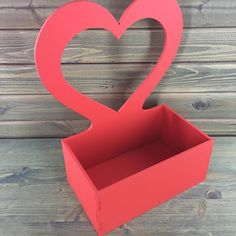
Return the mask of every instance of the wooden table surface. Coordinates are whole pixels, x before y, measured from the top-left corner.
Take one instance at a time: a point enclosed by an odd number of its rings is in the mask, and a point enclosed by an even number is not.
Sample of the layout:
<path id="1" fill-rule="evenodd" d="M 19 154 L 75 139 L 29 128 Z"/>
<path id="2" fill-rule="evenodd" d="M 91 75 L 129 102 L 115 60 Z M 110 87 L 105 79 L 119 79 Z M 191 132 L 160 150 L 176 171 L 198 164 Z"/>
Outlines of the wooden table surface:
<path id="1" fill-rule="evenodd" d="M 66 181 L 64 166 L 60 143 L 60 139 L 2 139 L 0 145 L 0 236 L 13 235 L 25 236 L 29 235 L 94 236 L 96 235 L 86 215 Z M 141 216 L 116 230 L 108 235 L 128 235 L 141 236 L 145 235 L 184 236 L 236 236 L 236 137 L 216 137 L 215 142 L 214 153 L 211 160 L 208 177 L 206 181 Z"/>

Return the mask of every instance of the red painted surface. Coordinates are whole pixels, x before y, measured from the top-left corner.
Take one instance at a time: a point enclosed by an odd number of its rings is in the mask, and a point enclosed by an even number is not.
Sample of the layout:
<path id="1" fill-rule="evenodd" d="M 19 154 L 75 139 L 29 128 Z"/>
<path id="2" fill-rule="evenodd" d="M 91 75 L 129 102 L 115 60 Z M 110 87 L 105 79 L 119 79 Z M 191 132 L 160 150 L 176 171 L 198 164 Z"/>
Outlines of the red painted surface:
<path id="1" fill-rule="evenodd" d="M 62 103 L 74 111 L 79 113 L 91 121 L 91 127 L 85 132 L 62 140 L 62 144 L 68 181 L 79 199 L 98 234 L 103 235 L 137 216 L 184 191 L 205 179 L 213 144 L 210 138 L 178 115 L 165 105 L 161 105 L 149 110 L 142 110 L 144 102 L 165 74 L 172 62 L 177 52 L 181 40 L 183 24 L 182 14 L 176 0 L 134 0 L 126 10 L 118 22 L 107 10 L 98 4 L 86 1 L 77 1 L 66 4 L 54 12 L 45 23 L 40 32 L 36 43 L 35 58 L 37 67 L 41 80 L 52 95 Z M 90 28 L 103 28 L 113 33 L 118 41 L 129 26 L 144 18 L 151 18 L 160 22 L 165 32 L 165 44 L 163 52 L 152 71 L 144 81 L 117 112 L 83 95 L 73 88 L 64 78 L 61 67 L 61 59 L 64 49 L 73 37 L 83 31 Z"/>

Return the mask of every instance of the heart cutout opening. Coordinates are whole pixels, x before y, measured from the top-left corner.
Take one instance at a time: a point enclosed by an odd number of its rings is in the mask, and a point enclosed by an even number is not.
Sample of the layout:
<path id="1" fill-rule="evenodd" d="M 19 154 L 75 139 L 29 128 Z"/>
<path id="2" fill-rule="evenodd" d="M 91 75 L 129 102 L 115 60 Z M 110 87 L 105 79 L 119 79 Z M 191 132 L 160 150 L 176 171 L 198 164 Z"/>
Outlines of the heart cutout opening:
<path id="1" fill-rule="evenodd" d="M 150 30 L 142 29 L 135 29 L 129 28 L 124 33 L 119 40 L 110 32 L 103 29 L 88 29 L 75 36 L 65 48 L 61 61 L 62 70 L 66 81 L 75 89 L 79 92 L 116 111 L 118 111 L 138 87 L 146 78 L 158 60 L 164 48 L 164 31 L 162 27 Z M 144 104 L 144 110 L 156 106 L 156 100 L 151 95 Z M 160 26 L 160 23 L 152 19 L 142 19 L 136 23 L 146 22 L 150 22 L 150 28 L 155 23 Z"/>

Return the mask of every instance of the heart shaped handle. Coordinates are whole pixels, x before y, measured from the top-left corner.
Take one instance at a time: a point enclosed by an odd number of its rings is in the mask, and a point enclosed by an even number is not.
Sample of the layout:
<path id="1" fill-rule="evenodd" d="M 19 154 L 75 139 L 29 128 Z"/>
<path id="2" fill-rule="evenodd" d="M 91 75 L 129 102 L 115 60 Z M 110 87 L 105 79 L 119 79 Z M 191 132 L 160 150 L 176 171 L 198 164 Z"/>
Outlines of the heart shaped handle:
<path id="1" fill-rule="evenodd" d="M 131 5 L 123 15 L 120 22 L 122 27 L 126 28 L 130 25 L 141 19 L 150 18 L 155 20 L 159 22 L 164 30 L 165 36 L 165 42 L 163 51 L 159 59 L 148 76 L 143 82 L 129 98 L 126 102 L 121 109 L 122 110 L 142 109 L 144 103 L 150 94 L 159 83 L 172 63 L 175 57 L 179 47 L 182 38 L 183 28 L 183 18 L 181 10 L 176 0 L 168 0 L 164 1 L 160 0 L 137 0 L 133 2 L 133 6 Z"/>
<path id="2" fill-rule="evenodd" d="M 36 42 L 35 51 L 35 61 L 39 75 L 43 83 L 50 93 L 58 100 L 66 106 L 90 120 L 93 124 L 100 120 L 116 114 L 117 112 L 112 109 L 105 106 L 80 93 L 71 86 L 64 78 L 61 67 L 61 57 L 66 46 L 74 36 L 87 29 L 92 28 L 102 28 L 113 33 L 118 40 L 129 26 L 142 19 L 147 18 L 151 18 L 160 22 L 164 28 L 165 34 L 165 44 L 163 52 L 156 65 L 145 80 L 130 97 L 125 103 L 119 111 L 132 110 L 136 110 L 141 109 L 145 100 L 160 81 L 171 64 L 177 52 L 181 40 L 183 24 L 182 15 L 181 11 L 176 0 L 166 0 L 163 4 L 163 0 L 134 0 L 126 10 L 118 23 L 110 12 L 98 4 L 87 1 L 77 1 L 66 4 L 55 11 L 47 20 L 40 31 Z"/>

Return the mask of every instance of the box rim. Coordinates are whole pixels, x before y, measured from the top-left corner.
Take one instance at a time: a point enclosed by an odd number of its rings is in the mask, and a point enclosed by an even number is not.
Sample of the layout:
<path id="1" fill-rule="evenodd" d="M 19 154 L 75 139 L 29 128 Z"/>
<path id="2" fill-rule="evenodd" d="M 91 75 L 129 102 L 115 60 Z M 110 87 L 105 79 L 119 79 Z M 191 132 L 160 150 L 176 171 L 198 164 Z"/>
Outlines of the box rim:
<path id="1" fill-rule="evenodd" d="M 154 109 L 158 107 L 162 107 L 166 109 L 174 114 L 180 119 L 188 125 L 205 138 L 206 138 L 206 140 L 190 148 L 172 156 L 164 160 L 144 169 L 113 183 L 114 184 L 105 187 L 101 189 L 97 189 L 96 185 L 94 184 L 92 180 L 87 173 L 85 168 L 82 165 L 70 147 L 68 143 L 69 139 L 74 138 L 77 136 L 83 135 L 83 133 L 87 132 L 93 127 L 92 125 L 86 130 L 81 133 L 65 138 L 61 140 L 62 145 L 66 146 L 70 154 L 75 161 L 78 166 L 82 171 L 89 183 L 92 187 L 94 192 L 97 194 L 108 190 L 112 185 L 117 184 L 125 180 L 135 176 L 139 174 L 144 171 L 148 171 L 150 168 L 154 168 L 158 165 L 162 165 L 167 162 L 172 160 L 173 158 L 177 158 L 181 155 L 185 154 L 206 143 L 212 144 L 213 146 L 214 140 L 214 139 L 209 136 L 202 131 L 194 125 L 189 121 L 181 116 L 170 108 L 169 106 L 164 103 L 149 109 L 143 109 L 144 112 L 147 111 Z"/>

